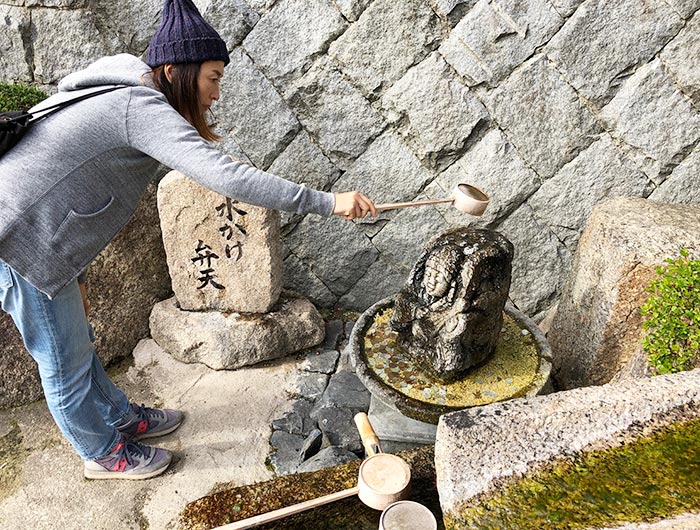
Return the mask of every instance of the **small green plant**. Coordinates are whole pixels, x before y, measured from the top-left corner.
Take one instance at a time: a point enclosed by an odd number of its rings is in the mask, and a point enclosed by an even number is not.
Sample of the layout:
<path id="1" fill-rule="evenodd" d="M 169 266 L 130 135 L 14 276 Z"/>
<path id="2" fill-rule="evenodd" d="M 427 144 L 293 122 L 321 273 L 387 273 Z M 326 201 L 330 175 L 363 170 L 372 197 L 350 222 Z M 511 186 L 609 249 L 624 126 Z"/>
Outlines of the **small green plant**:
<path id="1" fill-rule="evenodd" d="M 47 98 L 47 94 L 42 91 L 35 88 L 16 84 L 11 85 L 0 83 L 0 112 L 5 112 L 15 110 L 24 110 L 32 107 Z"/>
<path id="2" fill-rule="evenodd" d="M 643 328 L 649 332 L 643 341 L 644 351 L 648 354 L 650 366 L 659 374 L 672 373 L 695 368 L 700 360 L 700 261 L 689 259 L 688 249 L 681 249 L 679 259 L 666 259 L 666 265 L 657 269 L 658 278 L 654 279 L 646 289 L 652 295 L 641 309 L 641 314 L 645 317 Z"/>

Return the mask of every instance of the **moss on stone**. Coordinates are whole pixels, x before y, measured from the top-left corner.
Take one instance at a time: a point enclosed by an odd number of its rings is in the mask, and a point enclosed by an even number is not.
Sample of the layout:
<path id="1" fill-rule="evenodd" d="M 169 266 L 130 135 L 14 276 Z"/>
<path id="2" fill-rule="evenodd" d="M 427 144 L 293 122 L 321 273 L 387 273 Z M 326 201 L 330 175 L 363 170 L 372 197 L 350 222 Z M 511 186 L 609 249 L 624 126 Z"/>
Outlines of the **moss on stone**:
<path id="1" fill-rule="evenodd" d="M 9 432 L 0 438 L 0 502 L 10 496 L 18 489 L 23 465 L 29 452 L 23 444 L 23 439 L 19 426 L 13 422 Z"/>
<path id="2" fill-rule="evenodd" d="M 354 311 L 347 310 L 336 306 L 331 308 L 326 307 L 322 307 L 318 308 L 319 313 L 325 321 L 339 320 L 344 322 L 355 321 L 358 319 L 361 313 Z"/>
<path id="3" fill-rule="evenodd" d="M 270 481 L 221 491 L 189 503 L 180 515 L 180 529 L 201 530 L 212 528 L 356 486 L 359 467 L 359 461 L 314 472 L 283 476 Z M 362 504 L 356 496 L 346 499 L 257 527 L 261 530 L 377 530 L 380 512 Z M 433 446 L 426 447 L 400 453 L 412 469 L 412 499 L 429 507 L 441 519 L 435 479 Z"/>
<path id="4" fill-rule="evenodd" d="M 671 425 L 650 436 L 610 449 L 585 453 L 574 459 L 552 465 L 474 500 L 454 513 L 446 514 L 446 528 L 451 529 L 571 529 L 614 526 L 619 523 L 650 521 L 700 509 L 700 419 Z"/>
<path id="5" fill-rule="evenodd" d="M 364 353 L 369 367 L 376 378 L 386 385 L 409 398 L 426 405 L 442 405 L 459 409 L 492 403 L 526 395 L 538 382 L 539 353 L 536 342 L 530 333 L 522 334 L 522 329 L 510 315 L 504 313 L 503 328 L 500 334 L 494 354 L 488 361 L 473 369 L 459 380 L 447 383 L 435 379 L 418 365 L 414 359 L 398 343 L 398 335 L 388 326 L 394 309 L 388 308 L 378 312 L 364 337 Z"/>

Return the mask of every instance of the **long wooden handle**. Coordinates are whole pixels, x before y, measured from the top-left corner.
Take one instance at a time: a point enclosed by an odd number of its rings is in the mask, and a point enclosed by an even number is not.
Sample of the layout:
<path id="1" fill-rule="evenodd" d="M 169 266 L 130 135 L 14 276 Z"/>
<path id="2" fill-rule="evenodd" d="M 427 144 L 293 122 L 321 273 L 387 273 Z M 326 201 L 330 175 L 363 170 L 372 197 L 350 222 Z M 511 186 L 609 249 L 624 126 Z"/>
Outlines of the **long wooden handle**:
<path id="1" fill-rule="evenodd" d="M 218 527 L 213 530 L 242 530 L 251 528 L 286 517 L 326 504 L 359 494 L 359 486 L 351 488 L 330 494 L 290 506 L 272 511 Z"/>
<path id="2" fill-rule="evenodd" d="M 375 454 L 382 452 L 379 444 L 379 440 L 370 422 L 366 413 L 360 412 L 354 416 L 355 423 L 368 456 L 372 456 Z"/>
<path id="3" fill-rule="evenodd" d="M 433 205 L 435 204 L 450 203 L 454 202 L 454 199 L 450 198 L 451 199 L 429 200 L 417 201 L 411 202 L 393 203 L 389 203 L 376 205 L 376 209 L 382 211 L 398 209 L 416 206 Z"/>

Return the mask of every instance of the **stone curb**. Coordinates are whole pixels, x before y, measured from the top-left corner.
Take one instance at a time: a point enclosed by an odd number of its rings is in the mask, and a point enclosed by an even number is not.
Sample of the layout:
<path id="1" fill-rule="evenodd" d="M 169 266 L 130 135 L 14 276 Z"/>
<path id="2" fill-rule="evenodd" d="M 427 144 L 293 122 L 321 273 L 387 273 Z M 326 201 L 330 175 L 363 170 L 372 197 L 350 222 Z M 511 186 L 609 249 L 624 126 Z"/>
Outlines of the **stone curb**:
<path id="1" fill-rule="evenodd" d="M 700 416 L 700 368 L 689 372 L 573 390 L 531 398 L 525 398 L 466 410 L 442 416 L 438 428 L 435 451 L 437 476 L 442 508 L 445 513 L 456 513 L 464 503 L 488 491 L 499 480 L 522 476 L 534 468 L 560 458 L 571 457 L 581 451 L 607 448 L 636 437 L 646 435 L 676 420 Z"/>

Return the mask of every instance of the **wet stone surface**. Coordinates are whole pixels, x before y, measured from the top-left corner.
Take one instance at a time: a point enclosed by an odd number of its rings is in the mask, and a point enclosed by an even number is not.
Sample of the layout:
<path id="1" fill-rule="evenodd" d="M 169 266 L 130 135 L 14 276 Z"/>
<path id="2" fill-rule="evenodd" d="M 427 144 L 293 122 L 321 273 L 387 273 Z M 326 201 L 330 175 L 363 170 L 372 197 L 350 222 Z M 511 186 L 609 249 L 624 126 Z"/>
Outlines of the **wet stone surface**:
<path id="1" fill-rule="evenodd" d="M 297 375 L 288 391 L 294 400 L 291 410 L 283 416 L 272 421 L 271 451 L 269 463 L 279 476 L 299 472 L 312 471 L 361 459 L 364 453 L 353 419 L 356 413 L 369 411 L 370 394 L 354 373 L 347 356 L 342 354 L 354 322 L 335 319 L 326 322 L 326 339 L 322 345 L 308 353 L 299 363 Z"/>
<path id="2" fill-rule="evenodd" d="M 398 333 L 397 342 L 413 361 L 431 374 L 432 378 L 445 383 L 460 380 L 473 368 L 494 356 L 503 320 L 502 316 L 511 282 L 511 264 L 515 248 L 503 235 L 495 231 L 463 227 L 448 231 L 432 239 L 427 245 L 412 270 L 406 283 L 397 296 L 389 326 Z M 404 372 L 409 365 L 404 364 L 397 369 Z"/>
<path id="3" fill-rule="evenodd" d="M 323 344 L 308 352 L 299 361 L 296 375 L 287 390 L 293 401 L 291 409 L 282 416 L 272 421 L 271 449 L 268 462 L 273 470 L 279 475 L 310 472 L 359 460 L 364 457 L 364 450 L 353 419 L 356 413 L 369 411 L 371 394 L 355 374 L 347 347 L 355 322 L 350 314 L 341 319 L 326 321 L 326 338 Z M 401 443 L 382 440 L 382 448 L 386 453 L 416 448 L 422 444 L 417 442 Z"/>
<path id="4" fill-rule="evenodd" d="M 322 443 L 323 433 L 318 429 L 314 429 L 305 440 L 299 455 L 299 464 L 303 463 L 304 461 L 308 459 L 310 455 L 316 455 L 322 447 Z"/>
<path id="5" fill-rule="evenodd" d="M 184 530 L 203 530 L 235 522 L 270 511 L 355 486 L 357 482 L 359 462 L 355 461 L 343 465 L 312 472 L 278 477 L 272 480 L 247 486 L 228 488 L 189 503 L 181 513 L 178 527 Z M 377 530 L 381 512 L 364 505 L 357 496 L 332 503 L 256 527 L 263 530 Z M 438 530 L 444 530 L 436 483 L 433 447 L 425 447 L 399 453 L 411 468 L 411 480 L 412 484 L 411 499 L 428 507 L 438 518 Z M 339 454 L 338 448 L 327 451 Z"/>
<path id="6" fill-rule="evenodd" d="M 473 370 L 465 377 L 455 382 L 445 383 L 434 379 L 419 367 L 411 357 L 397 345 L 397 334 L 389 329 L 388 323 L 392 310 L 388 309 L 378 314 L 365 339 L 365 353 L 370 367 L 380 380 L 403 394 L 420 402 L 457 407 L 469 407 L 486 404 L 519 396 L 536 381 L 539 362 L 537 346 L 533 337 L 526 330 L 521 330 L 512 317 L 505 315 L 498 342 L 492 361 Z"/>
<path id="7" fill-rule="evenodd" d="M 311 372 L 317 372 L 323 374 L 331 374 L 335 371 L 340 354 L 337 350 L 327 350 L 326 351 L 322 351 L 307 357 L 302 364 L 302 369 Z"/>
<path id="8" fill-rule="evenodd" d="M 316 406 L 315 410 L 326 408 L 342 408 L 347 409 L 355 413 L 368 410 L 370 397 L 368 391 L 355 375 L 355 374 L 349 371 L 344 370 L 338 372 L 332 376 L 328 385 L 321 399 Z M 314 415 L 314 411 L 312 411 L 312 416 Z"/>
<path id="9" fill-rule="evenodd" d="M 305 461 L 298 467 L 297 472 L 301 473 L 315 471 L 325 468 L 354 461 L 360 460 L 356 453 L 350 451 L 338 446 L 330 446 L 321 450 L 314 456 Z"/>
<path id="10" fill-rule="evenodd" d="M 294 473 L 298 465 L 298 459 L 304 445 L 305 438 L 301 435 L 288 433 L 284 431 L 277 430 L 272 433 L 270 444 L 274 449 L 274 453 L 270 456 L 270 463 L 275 470 L 280 475 Z"/>
<path id="11" fill-rule="evenodd" d="M 313 404 L 303 399 L 295 402 L 291 410 L 281 418 L 275 419 L 272 423 L 272 427 L 274 431 L 282 431 L 294 434 L 309 435 L 311 431 L 315 428 L 316 423 L 310 418 L 310 414 Z"/>
<path id="12" fill-rule="evenodd" d="M 308 372 L 310 373 L 303 373 L 297 382 L 294 390 L 290 391 L 292 395 L 308 400 L 315 401 L 322 396 L 328 383 L 328 375 L 321 373 Z"/>

